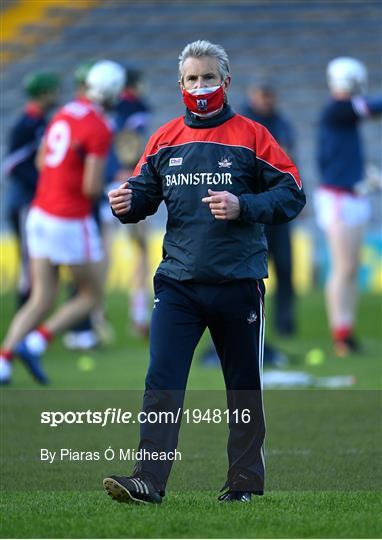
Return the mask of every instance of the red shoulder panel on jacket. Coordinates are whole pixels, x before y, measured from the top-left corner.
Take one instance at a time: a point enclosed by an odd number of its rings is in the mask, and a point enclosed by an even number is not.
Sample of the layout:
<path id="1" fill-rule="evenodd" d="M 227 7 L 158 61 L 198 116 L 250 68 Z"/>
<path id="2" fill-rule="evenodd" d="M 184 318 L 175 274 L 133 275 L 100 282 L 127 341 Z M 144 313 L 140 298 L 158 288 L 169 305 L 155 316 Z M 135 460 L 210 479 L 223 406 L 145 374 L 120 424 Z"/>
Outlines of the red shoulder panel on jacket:
<path id="1" fill-rule="evenodd" d="M 302 184 L 297 170 L 292 162 L 279 146 L 266 128 L 259 124 L 236 113 L 234 116 L 219 126 L 210 129 L 206 128 L 201 129 L 191 128 L 184 123 L 184 117 L 180 116 L 165 124 L 156 131 L 149 140 L 145 151 L 134 172 L 134 176 L 139 173 L 141 167 L 146 161 L 148 156 L 156 154 L 161 148 L 188 144 L 194 142 L 208 142 L 246 148 L 256 153 L 258 158 L 281 172 L 290 173 L 301 190 Z"/>
<path id="2" fill-rule="evenodd" d="M 257 158 L 278 170 L 285 173 L 290 173 L 299 189 L 302 189 L 302 183 L 297 169 L 292 161 L 276 141 L 269 131 L 262 125 L 256 122 L 251 121 L 256 132 L 256 152 Z"/>

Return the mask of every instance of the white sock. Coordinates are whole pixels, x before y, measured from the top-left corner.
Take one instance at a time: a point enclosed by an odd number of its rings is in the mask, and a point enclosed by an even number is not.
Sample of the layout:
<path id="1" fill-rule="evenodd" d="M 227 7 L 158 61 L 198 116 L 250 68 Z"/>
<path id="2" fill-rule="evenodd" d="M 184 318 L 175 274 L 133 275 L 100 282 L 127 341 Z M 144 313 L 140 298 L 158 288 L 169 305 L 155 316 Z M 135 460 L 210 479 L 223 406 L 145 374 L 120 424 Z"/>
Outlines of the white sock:
<path id="1" fill-rule="evenodd" d="M 47 341 L 43 335 L 39 331 L 35 330 L 30 333 L 26 336 L 25 341 L 27 347 L 32 353 L 40 355 L 44 353 L 47 347 Z"/>
<path id="2" fill-rule="evenodd" d="M 147 323 L 149 317 L 148 308 L 148 302 L 149 296 L 146 291 L 142 289 L 138 289 L 133 293 L 132 306 L 132 318 L 136 324 L 143 324 Z"/>
<path id="3" fill-rule="evenodd" d="M 0 381 L 6 381 L 10 378 L 12 371 L 12 369 L 11 362 L 4 358 L 5 357 L 0 356 Z"/>

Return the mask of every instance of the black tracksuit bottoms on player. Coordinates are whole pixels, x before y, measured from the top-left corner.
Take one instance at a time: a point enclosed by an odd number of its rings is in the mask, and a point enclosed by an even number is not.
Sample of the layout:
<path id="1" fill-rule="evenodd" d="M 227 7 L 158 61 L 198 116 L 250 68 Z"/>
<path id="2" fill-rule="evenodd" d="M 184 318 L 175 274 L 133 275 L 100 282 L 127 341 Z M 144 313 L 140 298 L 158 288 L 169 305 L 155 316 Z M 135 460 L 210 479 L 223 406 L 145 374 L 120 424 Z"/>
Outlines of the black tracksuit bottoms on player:
<path id="1" fill-rule="evenodd" d="M 150 363 L 147 375 L 143 406 L 145 412 L 176 411 L 183 406 L 184 395 L 189 371 L 194 351 L 204 331 L 208 327 L 221 361 L 227 392 L 227 406 L 230 411 L 246 409 L 250 410 L 250 422 L 237 422 L 237 417 L 229 419 L 228 458 L 229 464 L 226 487 L 241 490 L 248 490 L 261 494 L 264 486 L 264 470 L 263 447 L 265 428 L 261 386 L 264 327 L 264 312 L 263 308 L 264 286 L 261 280 L 243 280 L 214 285 L 175 280 L 156 273 L 154 280 L 155 297 L 150 336 Z M 176 450 L 180 425 L 180 420 L 176 423 L 141 423 L 139 450 L 150 452 L 170 452 Z M 172 464 L 170 460 L 161 461 L 145 460 L 136 464 L 135 472 L 149 476 L 159 491 L 164 492 Z"/>

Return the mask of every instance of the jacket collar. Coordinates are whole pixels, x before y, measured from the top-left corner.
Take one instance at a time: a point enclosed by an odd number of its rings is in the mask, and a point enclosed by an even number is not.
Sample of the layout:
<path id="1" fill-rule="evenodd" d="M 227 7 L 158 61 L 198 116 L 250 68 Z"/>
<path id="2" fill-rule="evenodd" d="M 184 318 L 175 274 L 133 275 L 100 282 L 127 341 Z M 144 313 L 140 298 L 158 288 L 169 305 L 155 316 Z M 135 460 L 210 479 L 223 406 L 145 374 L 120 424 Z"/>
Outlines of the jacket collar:
<path id="1" fill-rule="evenodd" d="M 219 113 L 214 116 L 204 119 L 200 118 L 199 116 L 195 115 L 187 109 L 184 117 L 184 121 L 187 126 L 192 128 L 197 129 L 209 128 L 218 126 L 222 124 L 231 118 L 236 114 L 229 105 L 224 105 L 223 109 Z"/>

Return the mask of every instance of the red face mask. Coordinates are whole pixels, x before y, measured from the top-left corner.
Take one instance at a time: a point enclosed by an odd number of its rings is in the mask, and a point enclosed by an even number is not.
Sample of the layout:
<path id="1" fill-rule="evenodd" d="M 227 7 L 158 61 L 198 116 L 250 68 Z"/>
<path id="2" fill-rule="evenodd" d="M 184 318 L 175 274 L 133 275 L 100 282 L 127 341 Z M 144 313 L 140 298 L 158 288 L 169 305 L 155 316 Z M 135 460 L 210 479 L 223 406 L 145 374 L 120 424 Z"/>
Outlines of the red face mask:
<path id="1" fill-rule="evenodd" d="M 224 105 L 224 94 L 223 85 L 217 86 L 219 87 L 203 88 L 198 89 L 190 92 L 184 89 L 182 91 L 183 99 L 184 103 L 189 110 L 195 114 L 202 116 L 218 111 Z"/>

